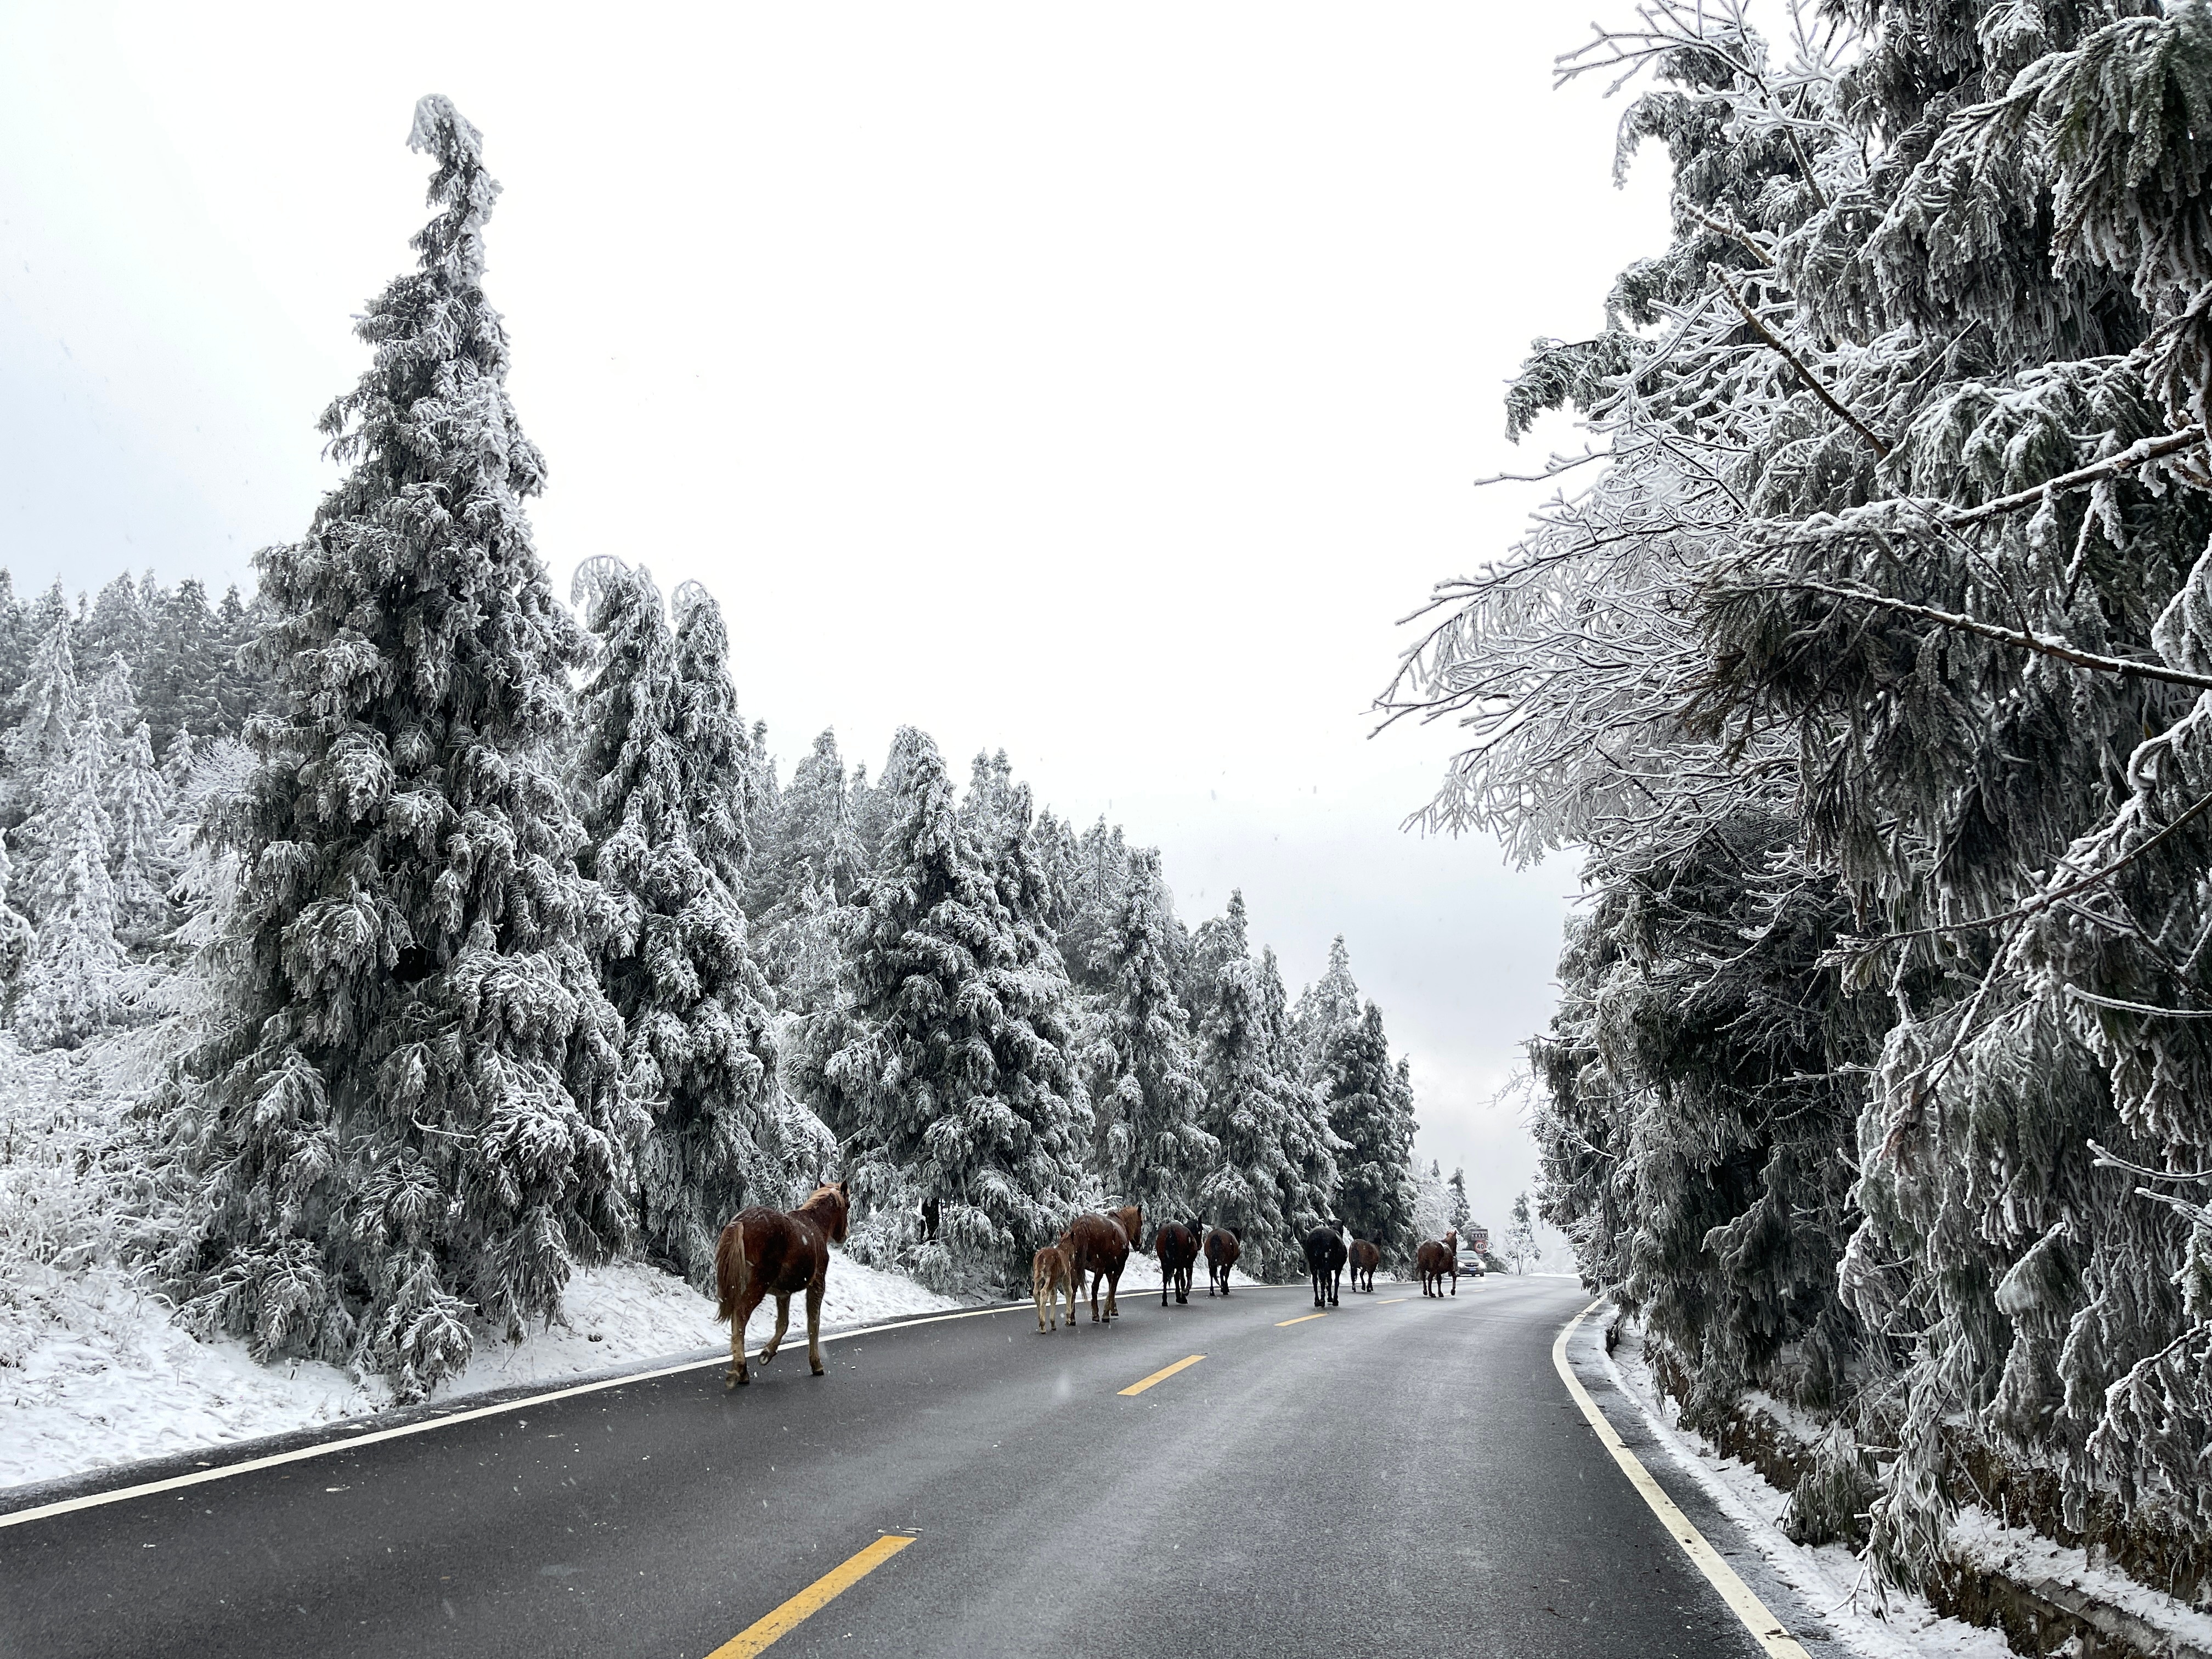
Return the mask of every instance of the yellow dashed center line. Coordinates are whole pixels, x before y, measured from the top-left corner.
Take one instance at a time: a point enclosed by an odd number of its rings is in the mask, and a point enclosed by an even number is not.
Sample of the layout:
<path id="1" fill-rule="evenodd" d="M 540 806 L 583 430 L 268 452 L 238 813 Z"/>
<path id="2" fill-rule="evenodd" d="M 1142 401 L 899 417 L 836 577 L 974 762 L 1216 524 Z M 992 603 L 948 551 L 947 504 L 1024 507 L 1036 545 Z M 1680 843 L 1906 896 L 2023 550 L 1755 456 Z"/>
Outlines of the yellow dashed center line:
<path id="1" fill-rule="evenodd" d="M 1149 1376 L 1133 1385 L 1118 1392 L 1124 1396 L 1131 1396 L 1141 1394 L 1149 1389 L 1203 1359 L 1205 1355 L 1194 1354 L 1179 1360 Z"/>
<path id="2" fill-rule="evenodd" d="M 1322 1318 L 1327 1316 L 1326 1312 L 1315 1312 L 1297 1318 L 1277 1322 L 1277 1328 L 1280 1328 Z"/>
<path id="3" fill-rule="evenodd" d="M 1409 1300 L 1409 1297 L 1398 1297 L 1388 1299 L 1376 1303 L 1375 1306 L 1392 1305 Z"/>
<path id="4" fill-rule="evenodd" d="M 881 1565 L 917 1540 L 912 1536 L 886 1534 L 713 1651 L 707 1659 L 752 1659 Z"/>

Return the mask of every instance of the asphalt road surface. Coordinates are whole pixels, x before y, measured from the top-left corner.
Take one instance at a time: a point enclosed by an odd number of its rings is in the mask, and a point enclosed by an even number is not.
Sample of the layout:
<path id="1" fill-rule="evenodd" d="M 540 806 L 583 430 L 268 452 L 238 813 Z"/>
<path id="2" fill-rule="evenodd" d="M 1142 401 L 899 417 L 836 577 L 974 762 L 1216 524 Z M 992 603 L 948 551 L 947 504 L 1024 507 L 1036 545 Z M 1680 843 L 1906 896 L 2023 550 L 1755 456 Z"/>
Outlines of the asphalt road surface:
<path id="1" fill-rule="evenodd" d="M 1554 1373 L 1552 1341 L 1587 1299 L 1569 1279 L 1491 1276 L 1439 1301 L 1388 1283 L 1315 1320 L 1303 1285 L 1168 1306 L 1133 1295 L 1117 1324 L 1039 1334 L 1029 1308 L 858 1336 L 827 1346 L 828 1376 L 810 1378 L 801 1341 L 735 1394 L 708 1368 L 544 1402 L 174 1490 L 0 1527 L 0 1653 L 12 1659 L 101 1656 L 640 1656 L 703 1659 L 888 1532 L 915 1539 L 781 1636 L 773 1659 L 827 1656 L 1358 1656 L 1737 1659 L 1761 1650 L 1622 1476 Z M 1834 1653 L 1816 1622 L 1663 1455 L 1645 1449 L 1644 1462 L 1813 1655 Z M 1589 1326 L 1571 1350 L 1579 1376 L 1632 1445 L 1649 1439 L 1605 1382 Z M 75 1491 L 112 1490 L 193 1464 L 101 1474 Z M 1205 1357 L 1133 1396 L 1120 1391 L 1194 1353 Z M 0 1494 L 0 1512 L 58 1494 Z M 270 1449 L 225 1448 L 226 1462 Z"/>

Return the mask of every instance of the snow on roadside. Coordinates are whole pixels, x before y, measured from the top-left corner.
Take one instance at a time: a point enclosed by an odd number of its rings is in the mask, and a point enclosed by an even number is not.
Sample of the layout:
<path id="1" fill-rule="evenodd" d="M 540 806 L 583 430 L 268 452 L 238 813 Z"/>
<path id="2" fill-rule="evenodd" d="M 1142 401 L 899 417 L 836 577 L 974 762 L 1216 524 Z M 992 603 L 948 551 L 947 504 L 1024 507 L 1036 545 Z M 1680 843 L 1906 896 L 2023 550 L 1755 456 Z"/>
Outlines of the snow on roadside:
<path id="1" fill-rule="evenodd" d="M 112 1465 L 302 1428 L 382 1409 L 390 1394 L 380 1382 L 356 1383 L 343 1368 L 308 1361 L 258 1365 L 240 1340 L 199 1343 L 173 1322 L 171 1307 L 126 1266 L 117 1246 L 118 1183 L 138 1175 L 116 1150 L 129 1109 L 157 1069 L 127 1033 L 76 1053 L 26 1054 L 0 1034 L 0 1487 L 47 1480 Z M 678 1279 L 641 1263 L 582 1270 L 569 1281 L 562 1320 L 511 1346 L 484 1333 L 463 1375 L 437 1394 L 439 1400 L 651 1362 L 726 1342 L 711 1303 Z M 962 1303 L 840 1256 L 833 1267 L 823 1315 L 825 1330 L 954 1308 Z M 772 1328 L 772 1316 L 757 1316 L 750 1335 L 757 1346 Z M 793 1310 L 803 1336 L 803 1304 Z"/>
<path id="2" fill-rule="evenodd" d="M 1641 1335 L 1624 1322 L 1617 1355 L 1600 1356 L 1619 1388 L 1643 1411 L 1656 1437 L 1676 1464 L 1699 1484 L 1844 1645 L 1869 1659 L 2009 1659 L 2013 1652 L 2000 1632 L 1939 1615 L 1923 1598 L 1892 1589 L 1877 1589 L 1856 1555 L 1840 1543 L 1808 1547 L 1792 1542 L 1778 1524 L 1785 1498 L 1752 1466 L 1717 1455 L 1692 1431 L 1679 1428 L 1674 1402 L 1662 1395 L 1644 1359 Z"/>
<path id="3" fill-rule="evenodd" d="M 199 1343 L 172 1322 L 168 1306 L 111 1267 L 69 1275 L 49 1268 L 20 1290 L 40 1327 L 17 1362 L 0 1370 L 0 1486 L 47 1480 L 107 1466 L 320 1425 L 383 1409 L 390 1395 L 379 1381 L 356 1384 L 342 1368 L 307 1361 L 258 1365 L 238 1340 Z M 650 1363 L 727 1341 L 710 1301 L 676 1277 L 641 1263 L 622 1263 L 578 1272 L 566 1291 L 562 1322 L 532 1330 L 514 1347 L 483 1335 L 465 1372 L 435 1395 L 437 1401 Z M 833 1264 L 823 1313 L 824 1331 L 963 1306 L 902 1277 L 839 1258 Z M 756 1349 L 772 1330 L 772 1304 L 755 1318 L 748 1335 Z M 793 1301 L 793 1337 L 804 1343 L 803 1301 Z"/>
<path id="4" fill-rule="evenodd" d="M 1950 1534 L 1951 1543 L 1968 1561 L 2027 1585 L 2053 1580 L 2131 1614 L 2152 1628 L 2206 1651 L 2212 1651 L 2212 1615 L 2158 1591 L 2113 1569 L 2093 1565 L 2085 1549 L 2064 1547 L 2030 1529 L 2008 1526 L 1980 1507 L 1970 1505 L 1961 1510 Z"/>

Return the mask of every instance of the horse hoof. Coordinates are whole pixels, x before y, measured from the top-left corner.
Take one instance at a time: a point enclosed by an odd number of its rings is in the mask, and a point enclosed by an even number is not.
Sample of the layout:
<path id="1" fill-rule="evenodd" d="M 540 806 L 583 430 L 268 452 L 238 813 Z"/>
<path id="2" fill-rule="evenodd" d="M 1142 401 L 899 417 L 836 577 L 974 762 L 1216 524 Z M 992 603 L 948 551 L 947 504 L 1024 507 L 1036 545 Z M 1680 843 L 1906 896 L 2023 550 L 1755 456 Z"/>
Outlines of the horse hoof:
<path id="1" fill-rule="evenodd" d="M 826 1374 L 825 1368 L 819 1364 L 813 1364 L 811 1368 L 811 1374 L 816 1377 L 821 1377 Z"/>

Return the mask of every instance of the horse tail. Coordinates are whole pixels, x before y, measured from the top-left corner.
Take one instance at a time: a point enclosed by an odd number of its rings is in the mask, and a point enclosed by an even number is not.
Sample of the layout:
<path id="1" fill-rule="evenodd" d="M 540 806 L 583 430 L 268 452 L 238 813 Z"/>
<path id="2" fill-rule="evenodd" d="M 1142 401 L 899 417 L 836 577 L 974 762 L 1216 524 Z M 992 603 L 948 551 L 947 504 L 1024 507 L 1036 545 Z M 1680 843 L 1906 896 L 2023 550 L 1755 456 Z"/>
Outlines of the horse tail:
<path id="1" fill-rule="evenodd" d="M 741 1218 L 732 1221 L 721 1233 L 717 1253 L 718 1322 L 731 1321 L 747 1288 L 750 1273 L 745 1255 L 744 1230 Z"/>

